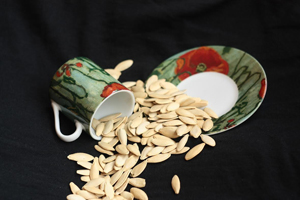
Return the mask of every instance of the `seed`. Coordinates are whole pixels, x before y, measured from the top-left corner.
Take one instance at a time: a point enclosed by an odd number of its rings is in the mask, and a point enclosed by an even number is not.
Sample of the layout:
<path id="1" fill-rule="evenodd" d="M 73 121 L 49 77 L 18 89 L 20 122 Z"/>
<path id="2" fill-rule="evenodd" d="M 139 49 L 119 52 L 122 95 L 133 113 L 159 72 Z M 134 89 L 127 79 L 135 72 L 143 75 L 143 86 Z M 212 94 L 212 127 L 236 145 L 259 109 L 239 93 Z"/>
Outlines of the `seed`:
<path id="1" fill-rule="evenodd" d="M 138 112 L 137 112 L 128 117 L 128 121 L 127 119 L 128 122 L 132 121 L 137 117 L 142 117 L 142 112 L 140 111 Z"/>
<path id="2" fill-rule="evenodd" d="M 172 121 L 168 121 L 162 124 L 165 126 L 178 126 L 183 124 L 183 122 L 179 120 L 170 120 Z"/>
<path id="3" fill-rule="evenodd" d="M 135 142 L 135 145 L 129 144 L 127 145 L 127 149 L 132 153 L 137 156 L 140 156 L 140 152 L 137 144 Z"/>
<path id="4" fill-rule="evenodd" d="M 98 145 L 102 148 L 109 151 L 114 151 L 115 150 L 113 146 L 108 143 L 106 143 L 102 141 L 100 141 L 99 143 L 98 141 Z"/>
<path id="5" fill-rule="evenodd" d="M 127 191 L 123 191 L 121 194 L 122 197 L 126 200 L 133 200 L 134 198 L 133 194 Z"/>
<path id="6" fill-rule="evenodd" d="M 186 91 L 187 90 L 181 90 L 177 91 L 171 94 L 171 96 L 176 96 L 184 94 Z M 185 95 L 186 95 L 186 94 L 185 93 Z"/>
<path id="7" fill-rule="evenodd" d="M 156 132 L 158 132 L 153 129 L 149 129 L 141 135 L 145 138 L 146 138 L 150 137 L 156 133 Z"/>
<path id="8" fill-rule="evenodd" d="M 86 187 L 97 187 L 105 181 L 103 177 L 104 176 L 99 176 L 99 178 L 88 181 L 83 187 L 83 189 Z"/>
<path id="9" fill-rule="evenodd" d="M 166 104 L 171 103 L 173 99 L 169 98 L 170 99 L 157 99 L 156 98 L 155 103 L 160 104 Z"/>
<path id="10" fill-rule="evenodd" d="M 207 113 L 200 109 L 191 109 L 193 110 L 188 110 L 196 116 L 199 116 L 203 117 L 207 119 L 211 119 L 211 118 Z"/>
<path id="11" fill-rule="evenodd" d="M 179 141 L 176 149 L 177 151 L 181 151 L 183 149 L 187 142 L 189 137 L 189 135 L 186 135 L 182 137 L 180 141 Z"/>
<path id="12" fill-rule="evenodd" d="M 128 140 L 132 142 L 140 143 L 141 142 L 141 138 L 137 136 L 131 136 L 133 137 L 128 137 Z"/>
<path id="13" fill-rule="evenodd" d="M 140 175 L 145 169 L 147 165 L 147 160 L 146 160 L 142 162 L 137 165 L 132 169 L 131 173 L 131 177 L 136 177 Z"/>
<path id="14" fill-rule="evenodd" d="M 129 181 L 128 177 L 125 182 L 115 191 L 115 194 L 118 195 L 122 193 L 123 191 L 124 193 L 124 191 L 128 185 Z"/>
<path id="15" fill-rule="evenodd" d="M 129 180 L 129 184 L 135 187 L 141 188 L 146 186 L 146 180 L 143 178 L 130 178 Z"/>
<path id="16" fill-rule="evenodd" d="M 114 69 L 119 71 L 121 72 L 127 69 L 132 66 L 133 62 L 133 60 L 129 59 L 127 60 L 125 60 L 117 64 Z"/>
<path id="17" fill-rule="evenodd" d="M 92 124 L 92 128 L 95 129 L 96 129 L 97 125 L 101 122 L 100 121 L 94 118 L 93 117 Z"/>
<path id="18" fill-rule="evenodd" d="M 180 107 L 180 104 L 176 102 L 174 102 L 170 103 L 167 107 L 167 111 L 174 111 Z"/>
<path id="19" fill-rule="evenodd" d="M 140 107 L 140 111 L 145 114 L 148 115 L 149 115 L 150 111 L 150 108 L 146 107 Z"/>
<path id="20" fill-rule="evenodd" d="M 169 82 L 163 82 L 160 84 L 162 88 L 169 89 L 176 89 L 179 90 L 177 88 L 173 83 Z"/>
<path id="21" fill-rule="evenodd" d="M 105 135 L 112 131 L 113 129 L 113 119 L 107 121 L 103 130 L 102 134 Z"/>
<path id="22" fill-rule="evenodd" d="M 141 153 L 140 159 L 143 160 L 145 160 L 147 157 L 148 152 L 152 150 L 154 147 L 150 146 L 146 146 L 146 148 L 145 146 Z"/>
<path id="23" fill-rule="evenodd" d="M 105 194 L 104 191 L 101 190 L 95 187 L 88 186 L 88 187 L 83 188 L 85 189 L 85 190 L 94 194 L 100 195 L 104 195 Z"/>
<path id="24" fill-rule="evenodd" d="M 112 114 L 107 116 L 100 119 L 98 120 L 101 122 L 106 122 L 110 120 L 112 120 L 120 116 L 122 113 L 114 113 L 116 114 Z"/>
<path id="25" fill-rule="evenodd" d="M 71 182 L 69 184 L 71 192 L 74 194 L 76 194 L 80 189 L 75 183 Z"/>
<path id="26" fill-rule="evenodd" d="M 75 154 L 71 154 L 66 157 L 70 160 L 77 161 L 91 161 L 95 158 L 91 155 L 86 153 L 73 153 Z"/>
<path id="27" fill-rule="evenodd" d="M 85 182 L 89 182 L 90 181 L 90 177 L 88 176 L 82 176 L 80 177 L 81 181 Z"/>
<path id="28" fill-rule="evenodd" d="M 186 155 L 185 156 L 185 160 L 190 160 L 199 154 L 203 149 L 205 145 L 205 143 L 201 143 L 195 146 L 191 149 L 190 149 Z"/>
<path id="29" fill-rule="evenodd" d="M 127 145 L 127 135 L 125 129 L 122 128 L 117 131 L 118 138 L 121 144 L 126 145 Z"/>
<path id="30" fill-rule="evenodd" d="M 150 108 L 150 112 L 156 112 L 160 110 L 164 105 L 154 105 Z"/>
<path id="31" fill-rule="evenodd" d="M 199 126 L 195 125 L 195 127 L 194 125 L 190 132 L 190 135 L 194 137 L 194 138 L 198 138 L 200 136 L 201 132 L 201 130 Z"/>
<path id="32" fill-rule="evenodd" d="M 163 128 L 163 124 L 159 124 L 153 129 L 157 132 L 159 132 L 160 129 Z"/>
<path id="33" fill-rule="evenodd" d="M 195 102 L 196 101 L 192 98 L 189 98 L 180 103 L 180 106 L 184 107 L 182 106 L 188 106 Z"/>
<path id="34" fill-rule="evenodd" d="M 171 155 L 170 153 L 167 153 L 163 154 L 159 154 L 151 157 L 147 159 L 148 163 L 157 163 L 162 162 L 168 159 Z"/>
<path id="35" fill-rule="evenodd" d="M 96 130 L 96 135 L 98 136 L 102 135 L 105 125 L 105 123 L 101 122 L 97 125 Z"/>
<path id="36" fill-rule="evenodd" d="M 124 172 L 125 171 L 132 168 L 134 166 L 135 166 L 139 159 L 139 157 L 134 155 L 131 155 L 126 161 L 123 167 Z"/>
<path id="37" fill-rule="evenodd" d="M 162 114 L 157 115 L 157 117 L 163 119 L 167 119 L 176 118 L 177 116 L 177 114 L 173 111 L 168 113 Z"/>
<path id="38" fill-rule="evenodd" d="M 136 98 L 136 102 L 143 106 L 147 107 L 151 107 L 154 105 L 150 102 L 145 102 L 145 99 L 143 98 Z"/>
<path id="39" fill-rule="evenodd" d="M 149 96 L 153 98 L 167 98 L 167 99 L 171 97 L 170 95 L 161 94 L 152 92 L 147 94 L 149 95 L 147 96 Z"/>
<path id="40" fill-rule="evenodd" d="M 90 169 L 92 165 L 92 163 L 85 161 L 77 161 L 77 164 L 87 169 Z"/>
<path id="41" fill-rule="evenodd" d="M 127 121 L 128 117 L 124 116 L 126 117 L 123 117 L 115 123 L 114 122 L 113 129 L 114 130 L 115 130 L 121 126 L 121 124 L 125 123 Z"/>
<path id="42" fill-rule="evenodd" d="M 153 138 L 152 143 L 155 145 L 163 147 L 175 144 L 175 141 L 167 137 L 165 138 Z"/>
<path id="43" fill-rule="evenodd" d="M 161 88 L 161 85 L 159 85 L 163 82 L 165 82 L 165 79 L 160 79 L 154 82 L 149 86 L 149 90 L 151 91 L 155 91 Z"/>
<path id="44" fill-rule="evenodd" d="M 177 128 L 178 127 L 164 127 L 160 129 L 159 128 L 159 133 L 160 133 L 165 136 L 171 138 L 175 138 L 179 137 L 176 132 Z"/>
<path id="45" fill-rule="evenodd" d="M 194 114 L 182 108 L 179 108 L 175 110 L 178 115 L 188 117 L 193 118 L 196 116 Z"/>
<path id="46" fill-rule="evenodd" d="M 197 120 L 197 124 L 201 129 L 203 127 L 204 121 L 202 118 L 201 120 Z"/>
<path id="47" fill-rule="evenodd" d="M 136 85 L 136 82 L 132 81 L 127 81 L 122 83 L 125 87 L 130 88 Z"/>
<path id="48" fill-rule="evenodd" d="M 171 184 L 173 189 L 175 193 L 175 194 L 179 194 L 180 190 L 180 181 L 178 176 L 176 175 L 174 175 L 171 181 Z"/>
<path id="49" fill-rule="evenodd" d="M 183 116 L 179 116 L 179 118 L 183 123 L 191 125 L 196 125 L 196 121 L 188 117 Z"/>
<path id="50" fill-rule="evenodd" d="M 77 195 L 79 195 L 86 199 L 89 199 L 96 198 L 98 197 L 93 194 L 89 192 L 84 190 L 81 190 L 77 192 Z"/>
<path id="51" fill-rule="evenodd" d="M 89 175 L 91 180 L 95 179 L 99 177 L 99 166 L 98 168 L 99 164 L 98 157 L 95 157 L 92 166 L 91 164 L 90 173 Z"/>
<path id="52" fill-rule="evenodd" d="M 134 197 L 135 198 L 141 200 L 148 200 L 148 197 L 146 193 L 142 190 L 138 188 L 133 187 L 130 189 L 130 193 L 132 193 Z"/>
<path id="53" fill-rule="evenodd" d="M 137 85 L 132 87 L 131 86 L 131 91 L 134 92 L 145 92 L 145 88 L 144 90 L 143 86 Z"/>
<path id="54" fill-rule="evenodd" d="M 80 175 L 85 175 L 85 176 L 90 174 L 90 170 L 86 169 L 81 169 L 83 170 L 77 170 L 76 173 Z"/>
<path id="55" fill-rule="evenodd" d="M 147 93 L 143 92 L 133 92 L 135 98 L 142 98 L 143 99 L 147 97 L 148 96 Z"/>
<path id="56" fill-rule="evenodd" d="M 113 199 L 114 195 L 114 189 L 112 185 L 111 185 L 109 181 L 106 181 L 105 184 L 105 189 L 104 189 L 106 196 L 110 198 L 111 199 Z"/>
<path id="57" fill-rule="evenodd" d="M 108 173 L 113 170 L 113 169 L 115 162 L 113 161 L 114 162 L 107 163 L 105 166 L 103 171 L 105 172 L 103 173 Z"/>
<path id="58" fill-rule="evenodd" d="M 119 167 L 123 166 L 128 158 L 128 154 L 120 154 L 118 155 L 117 156 L 117 157 L 115 161 L 115 165 Z"/>
<path id="59" fill-rule="evenodd" d="M 168 153 L 175 149 L 176 149 L 178 144 L 176 142 L 175 144 L 165 147 L 166 148 L 162 151 L 163 155 L 164 153 Z"/>
<path id="60" fill-rule="evenodd" d="M 207 107 L 205 109 L 204 107 L 204 112 L 205 112 L 210 116 L 214 118 L 218 118 L 218 115 L 211 109 Z"/>
<path id="61" fill-rule="evenodd" d="M 216 144 L 215 140 L 211 137 L 210 136 L 201 134 L 200 136 L 202 141 L 206 144 L 210 146 L 214 147 Z"/>
<path id="62" fill-rule="evenodd" d="M 118 171 L 112 176 L 111 177 L 110 181 L 111 185 L 114 185 L 120 178 L 124 171 L 122 169 Z"/>
<path id="63" fill-rule="evenodd" d="M 117 155 L 113 155 L 109 157 L 108 157 L 102 161 L 104 162 L 102 163 L 108 163 L 113 161 L 116 160 Z"/>
<path id="64" fill-rule="evenodd" d="M 127 145 L 120 144 L 116 146 L 116 151 L 121 154 L 128 154 L 129 152 L 126 146 Z"/>
<path id="65" fill-rule="evenodd" d="M 129 169 L 125 171 L 118 180 L 114 186 L 114 189 L 119 189 L 117 188 L 121 187 L 121 185 L 125 182 L 129 175 L 131 171 L 131 169 Z"/>
<path id="66" fill-rule="evenodd" d="M 81 196 L 76 194 L 71 194 L 67 196 L 67 200 L 84 200 L 86 199 Z"/>
<path id="67" fill-rule="evenodd" d="M 185 134 L 187 129 L 187 126 L 184 124 L 183 124 L 176 129 L 176 134 L 179 136 L 181 136 Z"/>
<path id="68" fill-rule="evenodd" d="M 185 147 L 187 146 L 183 147 L 183 149 L 179 151 L 178 151 L 175 149 L 169 153 L 174 154 L 182 154 L 186 152 L 191 148 L 189 147 Z"/>
<path id="69" fill-rule="evenodd" d="M 136 132 L 137 135 L 141 135 L 142 134 L 148 130 L 148 129 L 145 127 L 151 123 L 149 121 L 145 121 L 143 122 L 137 127 Z"/>
<path id="70" fill-rule="evenodd" d="M 206 119 L 204 122 L 202 129 L 205 131 L 209 131 L 213 126 L 213 121 L 210 119 Z"/>
<path id="71" fill-rule="evenodd" d="M 157 155 L 163 151 L 165 147 L 163 146 L 156 146 L 158 147 L 154 147 L 151 151 L 148 152 L 147 156 L 152 156 Z"/>

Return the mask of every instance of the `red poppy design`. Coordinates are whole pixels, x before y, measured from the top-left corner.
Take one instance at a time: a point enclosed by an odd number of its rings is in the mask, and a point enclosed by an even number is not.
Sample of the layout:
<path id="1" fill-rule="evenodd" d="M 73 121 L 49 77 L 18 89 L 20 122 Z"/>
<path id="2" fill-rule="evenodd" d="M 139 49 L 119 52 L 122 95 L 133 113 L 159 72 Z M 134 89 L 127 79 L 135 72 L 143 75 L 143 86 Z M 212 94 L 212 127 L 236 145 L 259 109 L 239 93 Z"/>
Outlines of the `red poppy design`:
<path id="1" fill-rule="evenodd" d="M 64 64 L 60 69 L 63 71 L 61 72 L 57 71 L 56 74 L 57 77 L 61 77 L 64 73 L 68 76 L 70 77 L 71 76 L 71 72 L 70 68 L 71 70 L 70 66 L 74 66 L 74 64 Z M 82 67 L 82 63 L 79 62 L 75 64 L 77 67 Z"/>
<path id="2" fill-rule="evenodd" d="M 261 83 L 261 87 L 258 96 L 259 94 L 259 98 L 262 98 L 260 99 L 264 98 L 266 91 L 266 84 L 265 79 L 266 78 L 262 79 Z"/>
<path id="3" fill-rule="evenodd" d="M 190 51 L 182 55 L 177 59 L 176 64 L 177 62 L 177 66 L 175 69 L 175 74 L 177 74 L 179 79 L 183 80 L 191 75 L 201 72 L 206 71 L 206 72 L 211 71 L 222 73 L 226 75 L 228 74 L 229 70 L 229 66 L 227 62 L 223 59 L 222 58 L 217 51 L 209 47 L 200 47 L 200 48 Z M 189 72 L 191 73 L 186 73 Z"/>
<path id="4" fill-rule="evenodd" d="M 110 84 L 104 87 L 104 89 L 100 96 L 104 98 L 105 98 L 112 94 L 114 92 L 112 91 L 121 90 L 129 90 L 126 87 L 118 83 L 114 83 Z"/>

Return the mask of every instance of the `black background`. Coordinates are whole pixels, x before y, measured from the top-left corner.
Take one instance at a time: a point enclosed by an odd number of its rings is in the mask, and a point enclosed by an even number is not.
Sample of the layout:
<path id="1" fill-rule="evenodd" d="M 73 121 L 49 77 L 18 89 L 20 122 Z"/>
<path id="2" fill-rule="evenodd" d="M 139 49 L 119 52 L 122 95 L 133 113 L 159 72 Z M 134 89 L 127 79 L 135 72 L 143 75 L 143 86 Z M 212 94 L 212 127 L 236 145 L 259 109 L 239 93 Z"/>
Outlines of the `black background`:
<path id="1" fill-rule="evenodd" d="M 216 148 L 206 147 L 198 157 L 188 162 L 184 160 L 184 155 L 172 156 L 168 161 L 158 164 L 150 164 L 141 176 L 146 178 L 147 184 L 144 189 L 151 199 L 300 199 L 299 115 L 300 29 L 300 1 L 267 0 L 263 1 L 230 0 L 168 1 L 143 0 L 145 1 L 0 1 L 0 89 L 1 93 L 0 104 L 0 199 L 41 199 L 48 200 L 65 199 L 70 192 L 68 184 L 71 180 L 81 187 L 83 184 L 75 171 L 81 168 L 74 162 L 67 160 L 67 155 L 76 152 L 85 152 L 98 156 L 93 146 L 97 143 L 84 133 L 79 139 L 71 143 L 64 143 L 55 135 L 53 113 L 50 103 L 48 91 L 51 78 L 57 69 L 69 59 L 78 56 L 88 57 L 103 68 L 109 68 L 126 59 L 134 59 L 134 65 L 122 74 L 120 81 L 145 80 L 155 67 L 167 58 L 181 51 L 195 47 L 207 45 L 221 45 L 234 47 L 246 51 L 257 59 L 263 66 L 267 75 L 268 84 L 266 97 L 262 105 L 252 117 L 241 125 L 227 132 L 213 136 L 217 142 Z M 174 173 L 180 177 L 182 187 L 179 195 L 174 194 L 169 183 Z M 62 132 L 72 133 L 75 128 L 72 122 L 62 116 Z M 200 141 L 190 140 L 188 145 L 193 146 Z"/>

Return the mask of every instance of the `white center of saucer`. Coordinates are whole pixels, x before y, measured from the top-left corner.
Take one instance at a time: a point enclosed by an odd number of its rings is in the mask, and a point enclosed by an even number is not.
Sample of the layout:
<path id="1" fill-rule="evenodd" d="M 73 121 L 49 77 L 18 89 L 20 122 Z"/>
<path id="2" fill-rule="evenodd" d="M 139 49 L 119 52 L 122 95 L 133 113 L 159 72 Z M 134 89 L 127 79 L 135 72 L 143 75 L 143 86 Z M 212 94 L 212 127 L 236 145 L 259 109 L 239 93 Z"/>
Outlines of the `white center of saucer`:
<path id="1" fill-rule="evenodd" d="M 208 107 L 215 111 L 216 115 L 220 116 L 230 111 L 237 101 L 239 92 L 236 83 L 229 77 L 223 74 L 215 72 L 203 72 L 191 76 L 185 79 L 180 83 L 176 86 L 181 90 L 186 89 L 186 94 L 192 97 L 198 97 L 204 100 L 208 100 Z"/>

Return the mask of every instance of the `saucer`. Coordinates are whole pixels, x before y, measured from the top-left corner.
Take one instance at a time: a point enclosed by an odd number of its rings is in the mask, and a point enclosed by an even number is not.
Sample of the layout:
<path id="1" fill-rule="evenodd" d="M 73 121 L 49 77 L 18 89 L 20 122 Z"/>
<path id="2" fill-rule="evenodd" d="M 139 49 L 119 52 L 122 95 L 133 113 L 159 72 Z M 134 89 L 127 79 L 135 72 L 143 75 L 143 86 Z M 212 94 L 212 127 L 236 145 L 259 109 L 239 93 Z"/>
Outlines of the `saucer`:
<path id="1" fill-rule="evenodd" d="M 213 120 L 215 125 L 210 131 L 204 133 L 210 135 L 223 132 L 239 125 L 253 115 L 255 111 L 259 108 L 266 94 L 267 82 L 266 75 L 263 68 L 255 58 L 243 51 L 232 47 L 222 46 L 203 46 L 187 50 L 172 56 L 163 62 L 157 67 L 153 71 L 150 75 L 157 75 L 159 79 L 165 79 L 175 85 L 181 90 L 186 90 L 186 94 L 193 97 L 198 97 L 208 101 L 208 107 L 215 111 L 219 118 Z"/>

